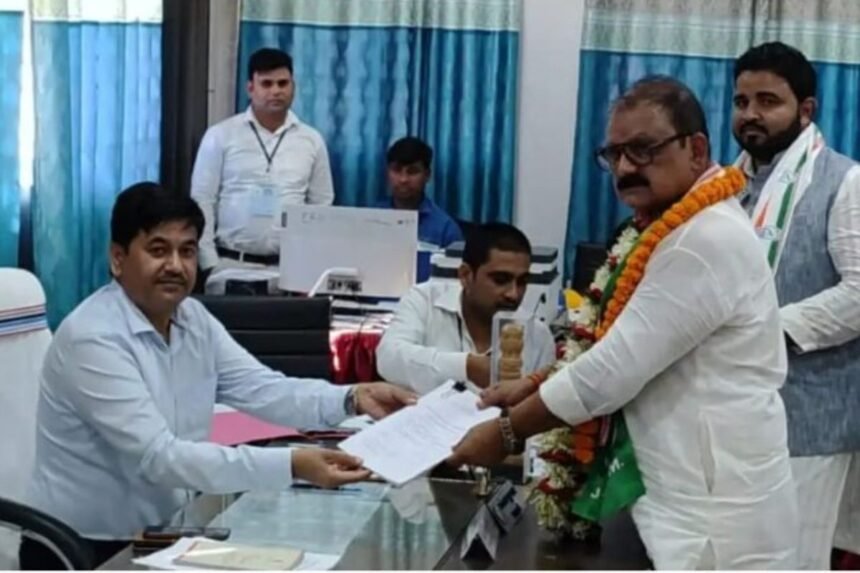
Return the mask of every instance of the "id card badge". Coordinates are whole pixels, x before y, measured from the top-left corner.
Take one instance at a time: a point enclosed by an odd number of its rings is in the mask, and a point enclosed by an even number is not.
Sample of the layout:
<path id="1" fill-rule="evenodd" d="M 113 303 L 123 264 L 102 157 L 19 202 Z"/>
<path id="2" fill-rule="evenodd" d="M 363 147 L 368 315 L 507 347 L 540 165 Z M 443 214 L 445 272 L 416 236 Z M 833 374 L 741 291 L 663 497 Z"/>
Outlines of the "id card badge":
<path id="1" fill-rule="evenodd" d="M 274 187 L 270 185 L 263 185 L 253 191 L 250 199 L 249 208 L 251 217 L 258 218 L 270 218 L 274 216 L 276 211 L 278 196 Z"/>

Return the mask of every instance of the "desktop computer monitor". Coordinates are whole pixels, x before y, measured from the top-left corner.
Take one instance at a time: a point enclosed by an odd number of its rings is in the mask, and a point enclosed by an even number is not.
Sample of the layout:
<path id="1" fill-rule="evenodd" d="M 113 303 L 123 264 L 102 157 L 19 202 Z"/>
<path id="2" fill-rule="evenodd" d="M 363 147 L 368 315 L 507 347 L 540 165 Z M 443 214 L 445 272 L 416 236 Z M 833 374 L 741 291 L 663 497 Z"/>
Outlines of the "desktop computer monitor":
<path id="1" fill-rule="evenodd" d="M 418 247 L 417 228 L 417 212 L 385 209 L 297 205 L 285 207 L 281 219 L 280 268 L 279 289 L 314 294 L 321 293 L 351 295 L 376 298 L 400 298 L 415 284 L 416 260 Z"/>

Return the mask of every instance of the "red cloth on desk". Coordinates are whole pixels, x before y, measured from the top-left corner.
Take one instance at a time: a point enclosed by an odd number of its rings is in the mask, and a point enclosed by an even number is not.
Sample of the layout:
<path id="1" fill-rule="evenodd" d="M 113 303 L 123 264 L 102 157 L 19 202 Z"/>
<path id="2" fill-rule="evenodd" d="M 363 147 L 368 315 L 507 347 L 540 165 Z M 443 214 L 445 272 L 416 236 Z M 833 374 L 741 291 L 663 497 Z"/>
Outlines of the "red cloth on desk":
<path id="1" fill-rule="evenodd" d="M 333 382 L 337 384 L 377 381 L 381 379 L 376 367 L 376 349 L 381 339 L 382 333 L 377 331 L 360 331 L 343 330 L 331 332 L 332 364 Z"/>
<path id="2" fill-rule="evenodd" d="M 839 553 L 835 556 L 835 570 L 843 570 L 856 571 L 860 570 L 860 555 L 844 551 L 835 550 Z"/>

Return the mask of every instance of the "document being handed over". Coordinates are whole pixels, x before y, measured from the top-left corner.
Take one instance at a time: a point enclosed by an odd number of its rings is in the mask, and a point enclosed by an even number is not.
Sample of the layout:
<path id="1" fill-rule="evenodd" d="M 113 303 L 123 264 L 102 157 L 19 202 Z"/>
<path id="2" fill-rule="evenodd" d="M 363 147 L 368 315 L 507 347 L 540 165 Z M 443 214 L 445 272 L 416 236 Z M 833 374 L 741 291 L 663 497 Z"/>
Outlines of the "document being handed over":
<path id="1" fill-rule="evenodd" d="M 500 412 L 498 408 L 492 407 L 480 411 L 477 406 L 478 396 L 461 384 L 450 381 L 420 399 L 416 405 L 407 407 L 343 441 L 339 447 L 348 453 L 363 458 L 364 466 L 395 485 L 401 485 L 419 476 L 450 456 L 454 448 L 471 428 L 485 421 L 498 417 Z"/>

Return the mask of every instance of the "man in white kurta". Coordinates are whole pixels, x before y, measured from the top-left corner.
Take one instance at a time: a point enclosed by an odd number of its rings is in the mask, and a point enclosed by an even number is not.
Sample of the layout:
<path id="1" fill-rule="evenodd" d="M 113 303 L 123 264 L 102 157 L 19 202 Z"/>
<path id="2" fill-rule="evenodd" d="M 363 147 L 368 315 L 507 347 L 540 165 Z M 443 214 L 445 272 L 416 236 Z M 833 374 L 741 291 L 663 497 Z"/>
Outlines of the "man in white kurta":
<path id="1" fill-rule="evenodd" d="M 557 373 L 509 411 L 510 426 L 518 440 L 564 423 L 574 425 L 622 409 L 647 493 L 632 506 L 632 515 L 650 557 L 657 569 L 793 569 L 798 519 L 789 462 L 785 410 L 778 391 L 786 376 L 787 360 L 774 284 L 751 223 L 734 197 L 706 208 L 663 238 L 647 264 L 642 281 L 605 337 L 584 355 Z M 655 218 L 685 194 L 683 174 L 694 174 L 686 189 L 722 173 L 708 160 L 707 129 L 699 104 L 686 87 L 664 77 L 640 82 L 614 106 L 606 148 L 601 150 L 615 176 L 619 196 L 643 218 Z M 474 429 L 455 451 L 454 461 L 491 462 L 509 449 L 501 418 Z M 531 382 L 520 382 L 484 395 L 485 403 L 513 405 Z"/>
<path id="2" fill-rule="evenodd" d="M 801 540 L 798 550 L 798 569 L 819 570 L 830 568 L 832 547 L 860 552 L 860 511 L 857 507 L 860 472 L 849 467 L 860 465 L 860 360 L 860 303 L 860 164 L 830 147 L 815 122 L 817 83 L 815 68 L 799 50 L 780 42 L 769 42 L 750 49 L 735 62 L 734 79 L 733 134 L 743 150 L 737 165 L 747 173 L 748 183 L 741 200 L 752 219 L 763 249 L 768 253 L 781 308 L 782 326 L 789 345 L 787 382 L 781 392 L 788 416 L 788 441 L 801 518 Z"/>

